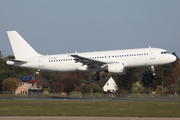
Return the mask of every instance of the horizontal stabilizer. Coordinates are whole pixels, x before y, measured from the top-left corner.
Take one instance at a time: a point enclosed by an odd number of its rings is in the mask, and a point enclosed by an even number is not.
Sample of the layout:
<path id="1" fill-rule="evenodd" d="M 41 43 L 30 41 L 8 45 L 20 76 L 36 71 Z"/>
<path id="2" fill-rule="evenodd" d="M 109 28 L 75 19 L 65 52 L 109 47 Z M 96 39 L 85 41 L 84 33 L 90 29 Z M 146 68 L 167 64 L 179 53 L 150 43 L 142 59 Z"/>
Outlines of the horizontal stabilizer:
<path id="1" fill-rule="evenodd" d="M 8 59 L 8 61 L 16 62 L 27 63 L 29 62 L 21 60 L 13 59 Z"/>

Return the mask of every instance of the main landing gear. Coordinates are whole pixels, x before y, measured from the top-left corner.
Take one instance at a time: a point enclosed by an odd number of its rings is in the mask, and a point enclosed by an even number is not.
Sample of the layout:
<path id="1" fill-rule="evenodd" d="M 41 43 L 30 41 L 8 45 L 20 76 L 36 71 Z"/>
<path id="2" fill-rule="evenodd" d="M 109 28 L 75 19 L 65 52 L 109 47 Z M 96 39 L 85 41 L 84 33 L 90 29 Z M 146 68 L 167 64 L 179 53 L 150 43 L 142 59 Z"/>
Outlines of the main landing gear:
<path id="1" fill-rule="evenodd" d="M 93 80 L 99 81 L 100 79 L 99 72 L 96 72 L 92 77 Z"/>

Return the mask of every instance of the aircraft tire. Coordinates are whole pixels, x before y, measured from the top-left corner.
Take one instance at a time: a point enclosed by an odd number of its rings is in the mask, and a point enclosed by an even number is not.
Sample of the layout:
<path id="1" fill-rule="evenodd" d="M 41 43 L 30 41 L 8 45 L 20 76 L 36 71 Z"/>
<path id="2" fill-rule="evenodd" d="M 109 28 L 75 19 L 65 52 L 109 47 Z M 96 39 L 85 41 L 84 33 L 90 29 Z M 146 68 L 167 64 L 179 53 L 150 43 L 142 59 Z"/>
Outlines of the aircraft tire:
<path id="1" fill-rule="evenodd" d="M 92 77 L 93 80 L 99 81 L 100 79 L 99 75 L 94 74 Z"/>

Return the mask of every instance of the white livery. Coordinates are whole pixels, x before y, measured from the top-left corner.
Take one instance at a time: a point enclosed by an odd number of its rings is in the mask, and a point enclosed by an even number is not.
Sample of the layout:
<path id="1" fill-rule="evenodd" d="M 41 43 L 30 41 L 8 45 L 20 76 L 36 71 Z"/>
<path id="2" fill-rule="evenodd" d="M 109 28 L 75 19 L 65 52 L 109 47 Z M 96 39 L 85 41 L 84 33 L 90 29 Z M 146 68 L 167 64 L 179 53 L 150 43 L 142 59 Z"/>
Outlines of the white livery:
<path id="1" fill-rule="evenodd" d="M 21 67 L 34 69 L 48 71 L 68 72 L 75 71 L 93 71 L 96 73 L 91 77 L 95 80 L 99 80 L 99 72 L 103 71 L 108 72 L 114 74 L 125 74 L 126 68 L 139 67 L 146 66 L 150 66 L 166 64 L 173 62 L 177 59 L 174 55 L 168 53 L 166 50 L 158 48 L 150 48 L 152 47 L 146 48 L 136 49 L 118 50 L 106 51 L 92 52 L 76 53 L 78 52 L 66 54 L 46 55 L 42 55 L 36 52 L 16 31 L 8 31 L 7 33 L 14 53 L 15 59 L 8 60 L 6 63 L 10 65 Z"/>

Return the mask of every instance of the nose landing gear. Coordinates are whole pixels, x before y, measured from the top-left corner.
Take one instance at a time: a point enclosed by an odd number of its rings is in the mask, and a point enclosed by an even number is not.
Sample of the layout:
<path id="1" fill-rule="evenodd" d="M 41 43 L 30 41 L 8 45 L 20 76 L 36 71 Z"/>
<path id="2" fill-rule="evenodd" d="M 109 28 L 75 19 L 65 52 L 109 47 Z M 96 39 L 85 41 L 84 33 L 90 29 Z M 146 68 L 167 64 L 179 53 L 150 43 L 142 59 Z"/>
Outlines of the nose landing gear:
<path id="1" fill-rule="evenodd" d="M 153 70 L 153 74 L 155 77 L 155 70 L 154 66 L 151 66 L 152 72 Z"/>

